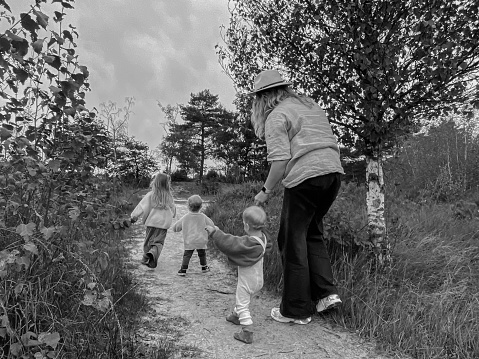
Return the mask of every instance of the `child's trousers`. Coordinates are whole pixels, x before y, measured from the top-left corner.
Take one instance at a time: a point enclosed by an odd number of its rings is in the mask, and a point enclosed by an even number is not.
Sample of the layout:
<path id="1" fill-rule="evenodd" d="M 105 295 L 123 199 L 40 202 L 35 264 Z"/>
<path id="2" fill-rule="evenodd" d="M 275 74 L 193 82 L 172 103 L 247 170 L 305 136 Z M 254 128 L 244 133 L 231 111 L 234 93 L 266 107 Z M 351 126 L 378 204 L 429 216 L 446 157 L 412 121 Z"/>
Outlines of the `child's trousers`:
<path id="1" fill-rule="evenodd" d="M 154 267 L 158 266 L 157 265 L 158 259 L 162 251 L 167 232 L 167 229 L 146 226 L 146 236 L 143 248 L 144 252 L 143 259 L 148 261 L 148 257 L 145 255 L 148 253 L 152 254 L 154 259 Z"/>
<path id="2" fill-rule="evenodd" d="M 189 263 L 192 256 L 195 250 L 193 249 L 191 250 L 184 250 L 184 252 L 181 269 L 188 269 Z M 204 249 L 196 249 L 200 262 L 201 267 L 202 266 L 206 266 L 207 263 L 206 258 L 206 250 Z"/>
<path id="3" fill-rule="evenodd" d="M 236 294 L 236 305 L 234 309 L 234 312 L 239 318 L 241 325 L 252 325 L 253 323 L 249 308 L 251 297 L 261 289 L 264 283 L 263 278 L 263 258 L 252 266 L 244 267 L 238 267 L 238 280 Z"/>

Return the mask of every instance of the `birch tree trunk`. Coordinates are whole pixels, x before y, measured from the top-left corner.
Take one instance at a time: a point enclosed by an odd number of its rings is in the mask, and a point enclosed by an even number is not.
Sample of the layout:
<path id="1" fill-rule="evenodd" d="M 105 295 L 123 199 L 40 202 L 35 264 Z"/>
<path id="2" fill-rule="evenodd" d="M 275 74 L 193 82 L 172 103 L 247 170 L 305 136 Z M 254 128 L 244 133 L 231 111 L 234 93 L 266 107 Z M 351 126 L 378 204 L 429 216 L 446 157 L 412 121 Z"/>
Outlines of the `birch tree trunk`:
<path id="1" fill-rule="evenodd" d="M 384 180 L 381 155 L 376 156 L 366 156 L 367 196 L 366 198 L 367 206 L 368 228 L 370 240 L 374 247 L 374 251 L 380 264 L 384 264 L 390 262 L 390 245 L 387 237 L 385 217 L 385 203 Z"/>

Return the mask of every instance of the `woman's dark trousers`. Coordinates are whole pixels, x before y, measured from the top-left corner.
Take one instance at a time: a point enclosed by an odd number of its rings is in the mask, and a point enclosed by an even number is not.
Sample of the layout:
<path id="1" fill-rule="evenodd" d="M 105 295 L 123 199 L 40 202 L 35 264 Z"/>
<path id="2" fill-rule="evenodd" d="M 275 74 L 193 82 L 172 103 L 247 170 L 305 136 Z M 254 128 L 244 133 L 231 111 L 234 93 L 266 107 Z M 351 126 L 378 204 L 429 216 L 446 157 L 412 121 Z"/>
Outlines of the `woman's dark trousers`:
<path id="1" fill-rule="evenodd" d="M 323 218 L 336 198 L 341 184 L 339 172 L 309 179 L 292 188 L 285 188 L 278 238 L 278 244 L 283 266 L 283 276 L 284 284 L 280 311 L 283 316 L 298 319 L 303 319 L 311 316 L 315 311 L 315 302 L 329 295 L 338 293 L 334 281 L 330 260 L 323 236 Z"/>

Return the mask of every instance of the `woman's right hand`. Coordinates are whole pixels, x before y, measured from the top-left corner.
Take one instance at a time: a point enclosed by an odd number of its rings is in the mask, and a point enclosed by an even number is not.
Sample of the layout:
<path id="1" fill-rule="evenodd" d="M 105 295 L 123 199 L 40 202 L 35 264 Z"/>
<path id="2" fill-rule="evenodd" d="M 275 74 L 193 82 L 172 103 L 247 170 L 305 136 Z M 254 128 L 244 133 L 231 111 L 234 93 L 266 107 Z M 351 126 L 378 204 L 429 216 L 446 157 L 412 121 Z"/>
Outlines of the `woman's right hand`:
<path id="1" fill-rule="evenodd" d="M 262 191 L 261 191 L 255 196 L 254 200 L 254 204 L 258 206 L 263 204 L 268 200 L 269 196 L 269 195 Z"/>

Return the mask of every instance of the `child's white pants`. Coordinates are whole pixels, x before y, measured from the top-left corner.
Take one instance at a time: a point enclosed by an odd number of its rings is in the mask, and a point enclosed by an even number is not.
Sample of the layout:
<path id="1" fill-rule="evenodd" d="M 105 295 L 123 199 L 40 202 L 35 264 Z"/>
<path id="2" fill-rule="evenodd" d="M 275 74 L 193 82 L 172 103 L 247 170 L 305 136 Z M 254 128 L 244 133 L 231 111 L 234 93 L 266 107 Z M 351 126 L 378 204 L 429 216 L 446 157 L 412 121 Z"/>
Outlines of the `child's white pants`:
<path id="1" fill-rule="evenodd" d="M 258 262 L 251 266 L 245 267 L 238 267 L 238 280 L 236 292 L 236 304 L 234 311 L 238 316 L 241 325 L 252 325 L 253 323 L 250 313 L 249 306 L 252 296 L 262 288 L 264 283 L 263 278 L 263 257 Z"/>

